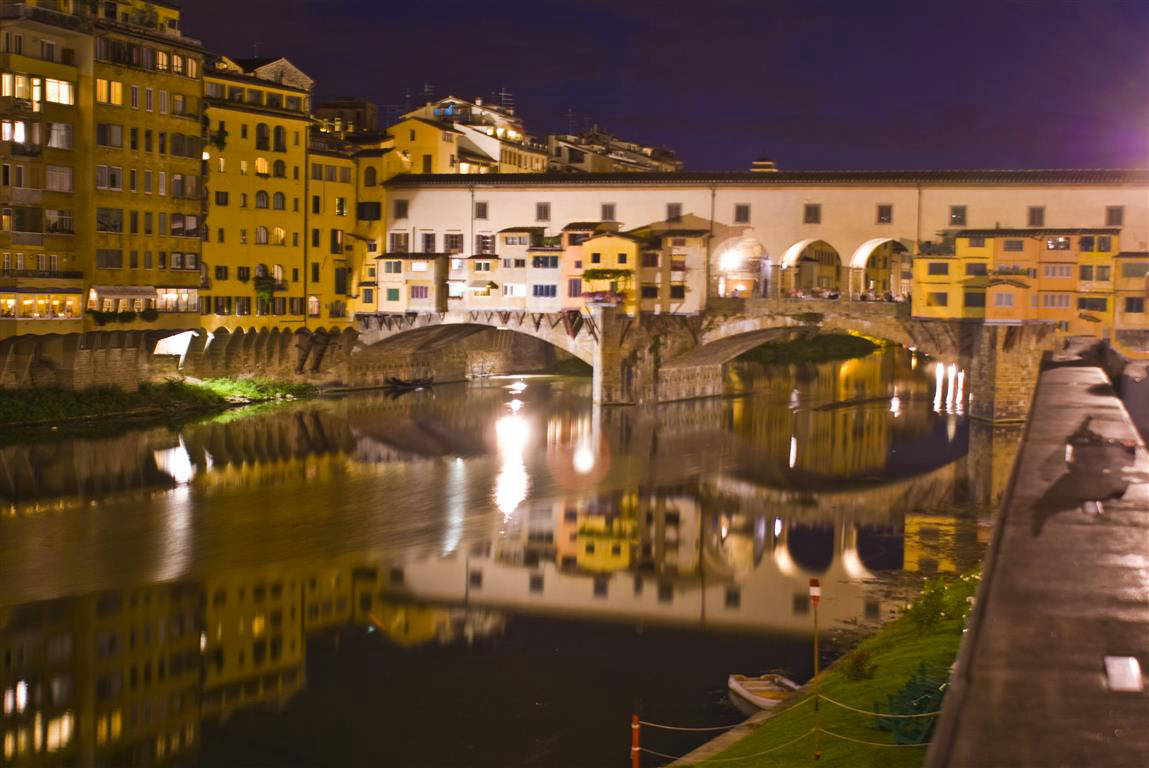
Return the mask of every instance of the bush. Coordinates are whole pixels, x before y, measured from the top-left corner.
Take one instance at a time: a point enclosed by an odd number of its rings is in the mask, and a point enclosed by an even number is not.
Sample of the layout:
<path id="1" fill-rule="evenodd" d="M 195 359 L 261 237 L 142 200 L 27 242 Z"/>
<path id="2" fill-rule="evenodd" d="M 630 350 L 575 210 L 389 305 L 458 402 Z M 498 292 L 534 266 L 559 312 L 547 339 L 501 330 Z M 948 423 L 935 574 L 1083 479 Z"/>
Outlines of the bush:
<path id="1" fill-rule="evenodd" d="M 154 308 L 147 308 L 138 313 L 141 320 L 148 322 L 155 322 L 159 317 L 159 312 Z"/>
<path id="2" fill-rule="evenodd" d="M 115 313 L 115 318 L 117 321 L 126 323 L 131 322 L 136 318 L 136 312 L 129 310 Z"/>
<path id="3" fill-rule="evenodd" d="M 946 614 L 947 590 L 940 578 L 927 583 L 921 595 L 908 609 L 907 614 L 920 633 L 926 633 L 932 631 Z"/>
<path id="4" fill-rule="evenodd" d="M 846 656 L 842 664 L 842 672 L 848 680 L 855 681 L 873 678 L 878 665 L 873 662 L 869 650 L 859 649 Z"/>

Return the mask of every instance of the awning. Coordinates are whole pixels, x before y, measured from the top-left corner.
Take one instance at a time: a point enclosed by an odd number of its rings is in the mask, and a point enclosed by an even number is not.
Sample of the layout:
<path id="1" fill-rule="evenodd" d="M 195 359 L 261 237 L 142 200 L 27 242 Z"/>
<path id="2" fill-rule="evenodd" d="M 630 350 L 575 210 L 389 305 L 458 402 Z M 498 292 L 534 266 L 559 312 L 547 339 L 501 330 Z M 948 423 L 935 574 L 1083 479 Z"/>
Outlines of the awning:
<path id="1" fill-rule="evenodd" d="M 499 287 L 498 284 L 492 281 L 471 281 L 468 285 L 469 289 L 484 290 L 495 289 Z"/>
<path id="2" fill-rule="evenodd" d="M 95 292 L 102 298 L 128 299 L 141 298 L 148 298 L 155 299 L 157 294 L 155 286 L 116 286 L 92 285 L 89 290 Z"/>

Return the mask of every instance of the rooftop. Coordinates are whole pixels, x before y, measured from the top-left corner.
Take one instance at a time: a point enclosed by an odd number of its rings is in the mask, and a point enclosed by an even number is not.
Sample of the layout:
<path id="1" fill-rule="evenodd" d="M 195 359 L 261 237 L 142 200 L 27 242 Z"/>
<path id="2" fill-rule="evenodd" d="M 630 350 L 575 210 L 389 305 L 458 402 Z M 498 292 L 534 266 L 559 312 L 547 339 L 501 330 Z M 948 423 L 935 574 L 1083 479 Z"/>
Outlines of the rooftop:
<path id="1" fill-rule="evenodd" d="M 396 176 L 386 183 L 392 187 L 431 186 L 513 186 L 648 185 L 684 186 L 706 184 L 750 185 L 857 184 L 937 184 L 1149 184 L 1149 169 L 988 169 L 983 170 L 922 170 L 852 171 L 816 170 L 763 173 L 748 171 L 693 172 L 553 173 L 490 174 L 479 176 L 448 174 L 408 174 Z"/>
<path id="2" fill-rule="evenodd" d="M 1039 228 L 987 229 L 980 229 L 962 230 L 956 233 L 955 237 L 965 238 L 972 237 L 990 238 L 995 237 L 1035 237 L 1085 235 L 1120 235 L 1120 228 Z"/>

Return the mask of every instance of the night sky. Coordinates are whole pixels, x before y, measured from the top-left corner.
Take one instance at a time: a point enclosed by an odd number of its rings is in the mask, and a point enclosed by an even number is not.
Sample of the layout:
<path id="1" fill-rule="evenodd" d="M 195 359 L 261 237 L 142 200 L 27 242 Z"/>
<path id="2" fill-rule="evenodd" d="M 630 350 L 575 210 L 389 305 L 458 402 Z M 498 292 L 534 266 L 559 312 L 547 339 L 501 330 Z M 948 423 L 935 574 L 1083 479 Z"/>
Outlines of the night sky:
<path id="1" fill-rule="evenodd" d="M 704 0 L 691 4 L 629 0 L 532 0 L 185 0 L 184 30 L 215 52 L 250 57 L 257 40 L 259 56 L 284 55 L 317 81 L 317 96 L 360 95 L 386 105 L 402 105 L 407 91 L 418 104 L 426 81 L 435 85 L 434 95 L 473 98 L 507 88 L 532 134 L 567 131 L 570 109 L 576 130 L 594 122 L 621 136 L 676 149 L 690 170 L 745 169 L 756 156 L 770 156 L 782 169 L 1149 167 L 1149 0 L 1037 0 L 877 2 L 858 0 Z"/>

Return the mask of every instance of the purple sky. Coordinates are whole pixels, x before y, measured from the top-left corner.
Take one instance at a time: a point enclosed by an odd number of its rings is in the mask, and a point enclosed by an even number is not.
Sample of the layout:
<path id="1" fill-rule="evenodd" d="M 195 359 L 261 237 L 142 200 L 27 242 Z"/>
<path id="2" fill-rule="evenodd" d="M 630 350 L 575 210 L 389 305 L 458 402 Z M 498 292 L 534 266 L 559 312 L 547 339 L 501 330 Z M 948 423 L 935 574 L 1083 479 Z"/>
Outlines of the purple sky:
<path id="1" fill-rule="evenodd" d="M 408 90 L 418 102 L 425 82 L 434 83 L 436 96 L 487 97 L 505 86 L 533 134 L 567 130 L 570 109 L 577 128 L 590 121 L 622 136 L 675 148 L 691 170 L 744 169 L 757 156 L 768 155 L 783 169 L 1149 167 L 1149 0 L 1034 0 L 875 2 L 864 0 L 703 0 L 690 4 L 638 0 L 534 1 L 500 0 L 188 0 L 183 28 L 213 51 L 249 57 L 257 40 L 260 55 L 285 55 L 317 80 L 317 96 L 360 95 L 384 104 L 401 105 Z"/>

